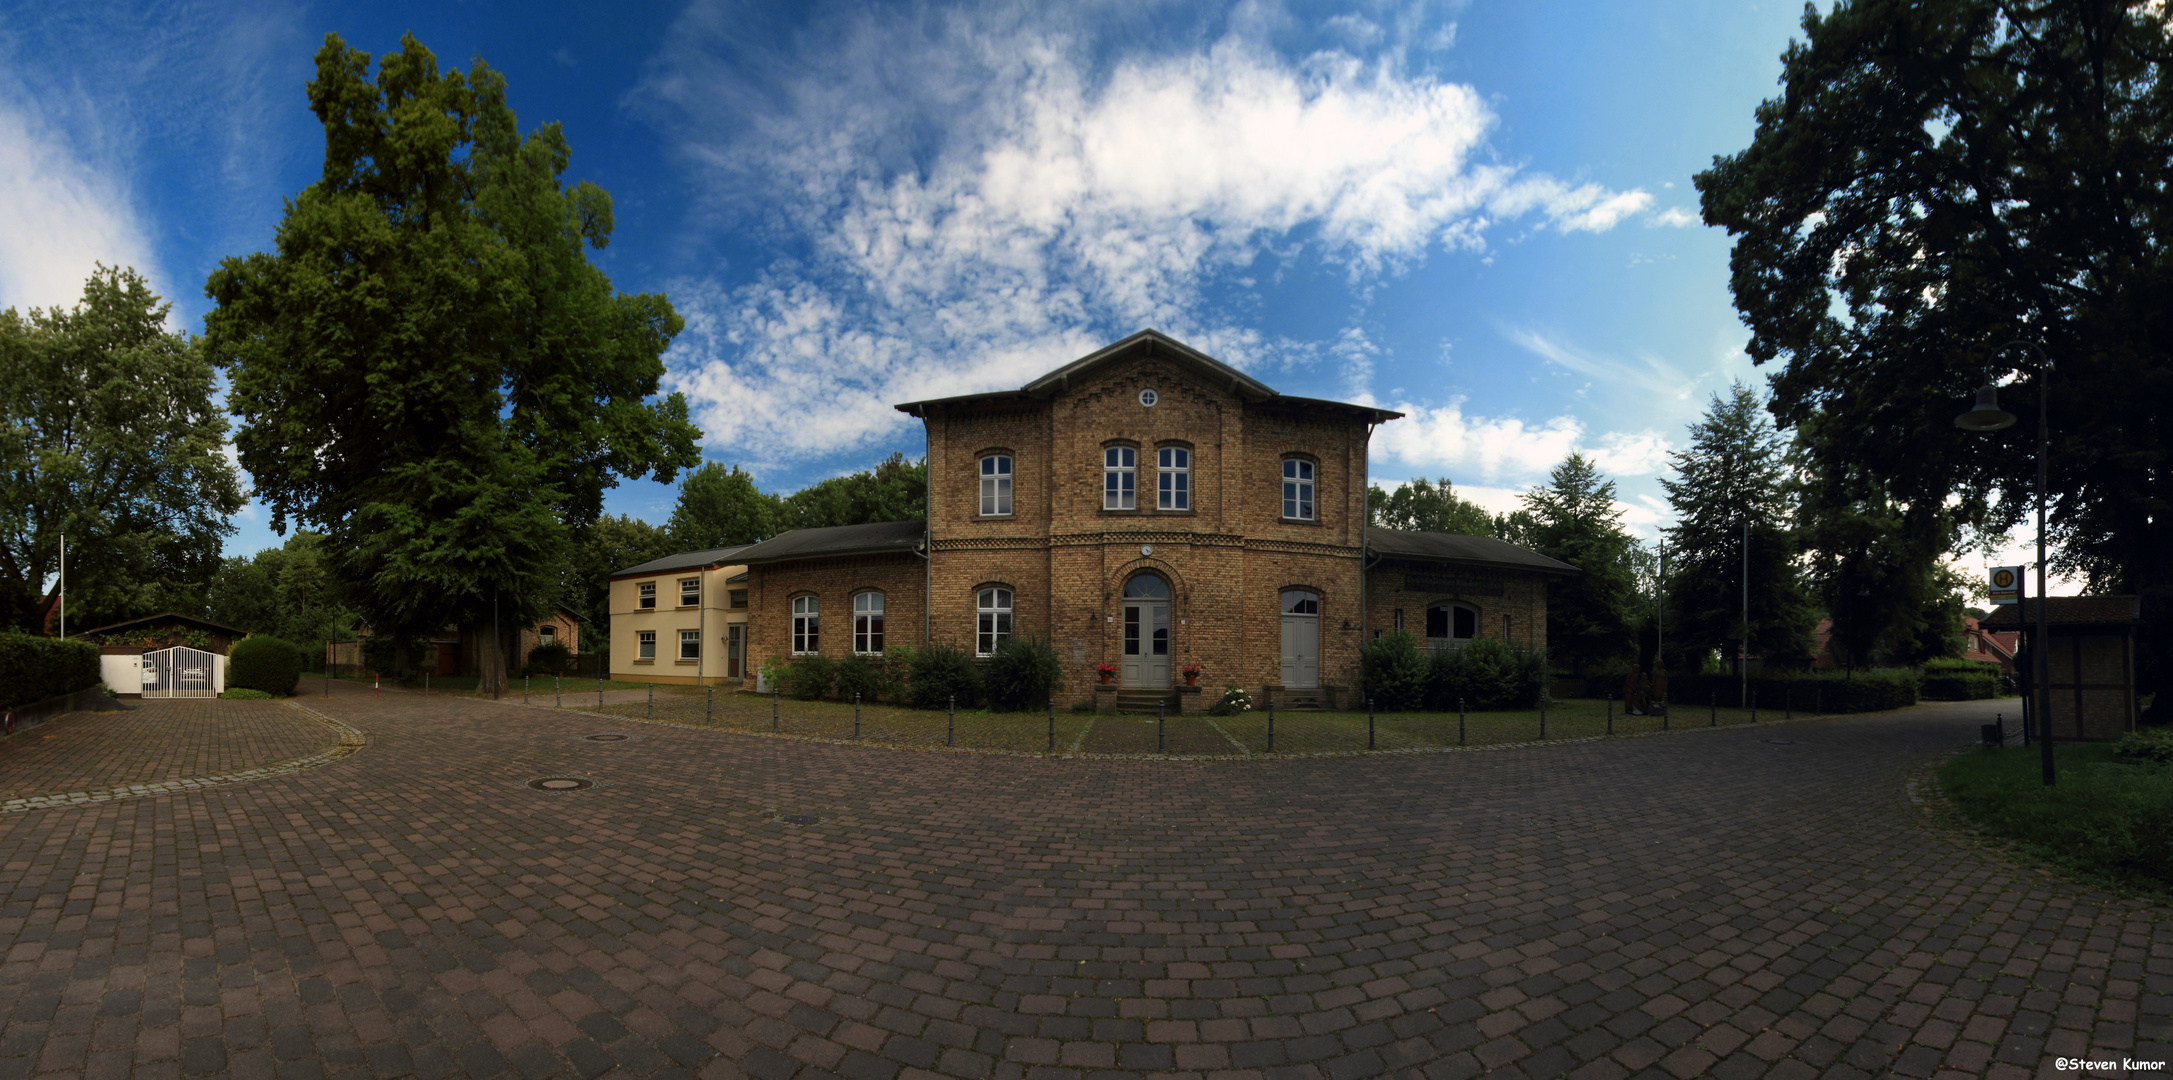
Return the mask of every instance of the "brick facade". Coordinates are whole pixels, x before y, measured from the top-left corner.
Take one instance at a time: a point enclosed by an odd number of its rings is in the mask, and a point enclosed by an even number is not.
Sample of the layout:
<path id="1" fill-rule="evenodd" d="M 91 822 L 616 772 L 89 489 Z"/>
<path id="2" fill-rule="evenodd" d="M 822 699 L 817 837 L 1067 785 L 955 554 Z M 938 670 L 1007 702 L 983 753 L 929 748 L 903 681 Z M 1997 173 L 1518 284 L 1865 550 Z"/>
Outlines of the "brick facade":
<path id="1" fill-rule="evenodd" d="M 1399 594 L 1402 572 L 1375 576 L 1370 599 L 1361 587 L 1368 443 L 1373 425 L 1396 415 L 1361 406 L 1284 397 L 1151 332 L 1045 378 L 1023 391 L 900 406 L 926 423 L 930 479 L 929 562 L 917 555 L 803 560 L 755 566 L 754 657 L 785 656 L 789 650 L 790 595 L 813 592 L 822 602 L 824 655 L 845 656 L 850 591 L 871 586 L 886 591 L 891 644 L 920 644 L 923 595 L 929 596 L 932 640 L 974 648 L 977 591 L 996 584 L 1014 591 L 1013 632 L 1050 640 L 1065 666 L 1065 693 L 1075 697 L 1097 682 L 1096 664 L 1121 662 L 1124 587 L 1136 574 L 1153 573 L 1170 586 L 1170 681 L 1188 664 L 1200 665 L 1202 686 L 1240 685 L 1255 690 L 1283 682 L 1283 590 L 1304 589 L 1318 594 L 1318 686 L 1356 686 L 1361 643 L 1368 628 L 1386 628 L 1397 605 L 1422 610 L 1429 598 Z M 1507 612 L 1517 641 L 1544 647 L 1545 583 L 1539 574 L 1473 570 L 1501 595 L 1477 601 L 1492 635 Z M 1188 451 L 1190 507 L 1178 511 L 1157 506 L 1157 452 L 1167 446 Z M 1104 454 L 1113 445 L 1135 450 L 1137 508 L 1104 508 Z M 980 462 L 991 454 L 1011 458 L 1011 513 L 982 514 Z M 1304 460 L 1313 472 L 1314 510 L 1309 521 L 1284 516 L 1284 461 Z"/>
<path id="2" fill-rule="evenodd" d="M 1480 567 L 1445 568 L 1439 564 L 1394 559 L 1377 562 L 1368 572 L 1368 629 L 1384 633 L 1396 629 L 1399 612 L 1402 628 L 1425 641 L 1427 611 L 1437 606 L 1462 606 L 1475 610 L 1478 637 L 1502 637 L 1507 618 L 1507 641 L 1525 648 L 1544 649 L 1547 608 L 1547 584 L 1543 575 L 1521 571 Z"/>

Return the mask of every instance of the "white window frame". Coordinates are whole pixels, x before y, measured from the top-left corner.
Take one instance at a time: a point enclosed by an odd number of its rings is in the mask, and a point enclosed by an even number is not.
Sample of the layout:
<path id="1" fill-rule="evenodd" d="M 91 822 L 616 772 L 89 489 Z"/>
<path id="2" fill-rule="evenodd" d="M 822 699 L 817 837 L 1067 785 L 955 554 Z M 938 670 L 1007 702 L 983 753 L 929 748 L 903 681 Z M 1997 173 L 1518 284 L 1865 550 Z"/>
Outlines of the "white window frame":
<path id="1" fill-rule="evenodd" d="M 1282 469 L 1283 485 L 1283 515 L 1284 520 L 1314 521 L 1318 519 L 1317 496 L 1317 469 L 1313 462 L 1305 458 L 1289 457 L 1283 459 Z"/>
<path id="2" fill-rule="evenodd" d="M 980 458 L 979 476 L 980 516 L 989 517 L 1011 516 L 1013 512 L 1014 480 L 1014 459 L 1008 454 L 990 454 Z"/>
<path id="3" fill-rule="evenodd" d="M 1109 446 L 1104 449 L 1104 510 L 1137 510 L 1137 449 L 1129 446 Z"/>
<path id="4" fill-rule="evenodd" d="M 638 631 L 637 636 L 637 660 L 653 662 L 656 658 L 656 631 Z"/>
<path id="5" fill-rule="evenodd" d="M 679 579 L 679 592 L 680 598 L 679 607 L 692 607 L 699 606 L 701 601 L 701 580 L 698 576 L 694 578 Z"/>
<path id="6" fill-rule="evenodd" d="M 853 595 L 853 652 L 862 655 L 880 655 L 884 649 L 884 594 L 879 591 L 865 591 Z"/>
<path id="7" fill-rule="evenodd" d="M 657 586 L 655 581 L 641 583 L 637 584 L 637 608 L 641 610 L 654 610 L 657 605 Z"/>
<path id="8" fill-rule="evenodd" d="M 539 645 L 552 644 L 556 641 L 555 625 L 545 623 L 537 628 Z"/>
<path id="9" fill-rule="evenodd" d="M 1162 447 L 1157 450 L 1157 509 L 1172 511 L 1187 511 L 1191 510 L 1190 493 L 1190 449 L 1183 447 Z"/>
<path id="10" fill-rule="evenodd" d="M 1014 611 L 1014 590 L 1000 586 L 990 586 L 977 591 L 976 602 L 977 621 L 976 656 L 992 656 L 1013 633 Z"/>
<path id="11" fill-rule="evenodd" d="M 819 654 L 820 635 L 819 622 L 819 599 L 812 594 L 793 597 L 791 603 L 791 655 L 800 656 Z"/>
<path id="12" fill-rule="evenodd" d="M 681 629 L 679 633 L 679 645 L 678 660 L 683 661 L 699 661 L 701 648 L 701 634 L 699 630 L 687 630 Z"/>

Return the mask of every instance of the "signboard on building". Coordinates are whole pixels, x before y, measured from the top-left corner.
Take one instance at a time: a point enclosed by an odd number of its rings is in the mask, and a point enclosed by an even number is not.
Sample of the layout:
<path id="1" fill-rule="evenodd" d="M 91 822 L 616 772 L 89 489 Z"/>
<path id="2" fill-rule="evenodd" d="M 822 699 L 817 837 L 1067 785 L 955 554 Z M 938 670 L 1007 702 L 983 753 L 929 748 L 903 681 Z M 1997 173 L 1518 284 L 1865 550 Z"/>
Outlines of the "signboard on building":
<path id="1" fill-rule="evenodd" d="M 1989 579 L 1990 602 L 1995 605 L 2015 604 L 2020 601 L 2023 578 L 2023 567 L 1996 567 L 1991 569 Z"/>

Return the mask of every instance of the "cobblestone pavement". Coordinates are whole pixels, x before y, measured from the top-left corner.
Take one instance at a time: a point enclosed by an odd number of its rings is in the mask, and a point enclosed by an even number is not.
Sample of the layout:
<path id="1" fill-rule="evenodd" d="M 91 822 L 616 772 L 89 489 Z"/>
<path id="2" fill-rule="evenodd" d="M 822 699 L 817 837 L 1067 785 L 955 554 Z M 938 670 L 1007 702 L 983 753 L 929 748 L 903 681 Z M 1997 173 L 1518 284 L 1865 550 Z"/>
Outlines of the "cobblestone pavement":
<path id="1" fill-rule="evenodd" d="M 153 700 L 112 713 L 75 713 L 0 740 L 0 800 L 234 772 L 312 754 L 337 740 L 322 724 L 278 702 L 207 699 Z"/>
<path id="2" fill-rule="evenodd" d="M 2055 1056 L 2173 1058 L 2173 929 L 2161 912 L 1997 862 L 1926 822 L 1904 793 L 1912 769 L 1975 735 L 1973 706 L 1531 749 L 1280 761 L 1055 760 L 881 750 L 693 730 L 474 701 L 336 690 L 307 704 L 369 732 L 368 749 L 334 765 L 250 784 L 0 818 L 0 1075 L 919 1077 L 1292 1076 L 2056 1076 Z M 547 794 L 524 784 L 554 774 L 595 780 L 588 789 Z"/>

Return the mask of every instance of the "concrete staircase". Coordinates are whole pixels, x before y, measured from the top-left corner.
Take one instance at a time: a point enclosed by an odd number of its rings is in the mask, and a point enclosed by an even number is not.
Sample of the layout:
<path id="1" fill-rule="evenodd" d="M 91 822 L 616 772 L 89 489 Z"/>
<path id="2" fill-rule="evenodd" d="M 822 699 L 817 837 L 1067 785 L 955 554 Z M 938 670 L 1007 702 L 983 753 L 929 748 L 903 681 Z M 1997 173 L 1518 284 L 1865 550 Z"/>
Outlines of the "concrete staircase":
<path id="1" fill-rule="evenodd" d="M 1136 689 L 1118 689 L 1116 696 L 1116 712 L 1154 714 L 1165 706 L 1169 714 L 1174 715 L 1178 712 L 1174 690 Z"/>
<path id="2" fill-rule="evenodd" d="M 1331 703 L 1327 691 L 1323 689 L 1306 689 L 1284 688 L 1273 691 L 1274 707 L 1280 712 L 1326 711 Z M 1266 709 L 1268 697 L 1263 693 L 1254 703 L 1256 709 Z"/>

